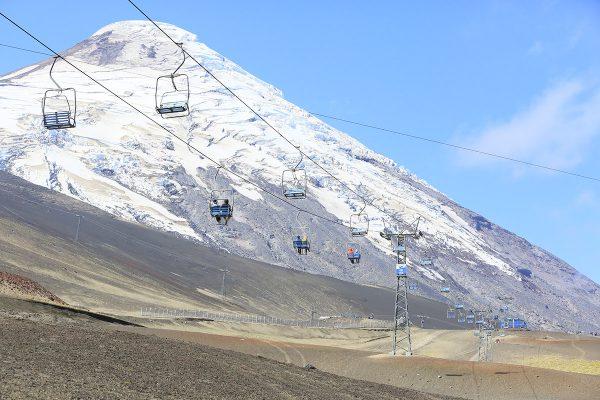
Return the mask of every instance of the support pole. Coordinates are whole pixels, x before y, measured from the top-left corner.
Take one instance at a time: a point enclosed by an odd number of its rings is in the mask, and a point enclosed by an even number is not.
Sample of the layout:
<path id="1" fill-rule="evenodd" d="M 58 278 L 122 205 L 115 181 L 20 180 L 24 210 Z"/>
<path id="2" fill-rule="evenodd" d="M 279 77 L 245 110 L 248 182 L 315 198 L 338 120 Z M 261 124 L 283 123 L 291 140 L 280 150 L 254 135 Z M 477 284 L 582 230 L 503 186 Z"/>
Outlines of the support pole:
<path id="1" fill-rule="evenodd" d="M 225 284 L 226 274 L 228 273 L 228 269 L 226 268 L 220 270 L 223 272 L 221 290 L 221 294 L 224 299 L 226 295 L 226 288 Z"/>
<path id="2" fill-rule="evenodd" d="M 408 356 L 412 355 L 412 347 L 408 301 L 408 289 L 406 245 L 406 235 L 402 234 L 397 234 L 391 238 L 393 247 L 396 254 L 396 275 L 397 279 L 395 305 L 394 310 L 394 325 L 392 354 L 397 355 L 398 349 L 403 350 L 404 354 Z"/>
<path id="3" fill-rule="evenodd" d="M 75 238 L 75 242 L 78 242 L 79 240 L 79 236 L 80 228 L 82 217 L 81 215 L 77 215 L 78 221 L 77 219 L 77 224 Z"/>

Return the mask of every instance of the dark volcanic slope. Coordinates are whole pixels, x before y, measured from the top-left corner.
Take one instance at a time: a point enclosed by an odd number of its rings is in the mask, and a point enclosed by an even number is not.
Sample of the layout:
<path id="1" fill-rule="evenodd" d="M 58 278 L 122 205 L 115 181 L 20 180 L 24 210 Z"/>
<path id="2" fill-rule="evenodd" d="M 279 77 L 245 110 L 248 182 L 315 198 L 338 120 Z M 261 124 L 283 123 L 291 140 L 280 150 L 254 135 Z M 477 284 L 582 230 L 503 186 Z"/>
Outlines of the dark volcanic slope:
<path id="1" fill-rule="evenodd" d="M 304 273 L 243 258 L 209 248 L 180 237 L 116 219 L 112 216 L 88 205 L 0 171 L 0 269 L 34 279 L 69 304 L 117 314 L 136 314 L 141 306 L 154 306 L 227 310 L 307 319 L 312 308 L 320 315 L 331 315 L 350 311 L 360 314 L 390 315 L 393 311 L 393 292 L 388 289 L 358 285 L 332 278 Z M 411 313 L 431 315 L 426 327 L 452 328 L 457 326 L 445 319 L 445 305 L 420 297 L 411 297 Z M 227 277 L 227 299 L 220 296 L 223 267 L 231 271 Z M 75 241 L 78 214 L 82 216 L 78 242 Z"/>
<path id="2" fill-rule="evenodd" d="M 73 322 L 44 323 L 4 316 L 0 308 L 0 329 L 3 344 L 0 348 L 0 399 L 243 399 L 364 399 L 449 400 L 453 398 L 345 378 L 316 370 L 310 370 L 244 354 L 166 339 L 107 329 L 92 321 L 82 325 L 82 321 Z"/>

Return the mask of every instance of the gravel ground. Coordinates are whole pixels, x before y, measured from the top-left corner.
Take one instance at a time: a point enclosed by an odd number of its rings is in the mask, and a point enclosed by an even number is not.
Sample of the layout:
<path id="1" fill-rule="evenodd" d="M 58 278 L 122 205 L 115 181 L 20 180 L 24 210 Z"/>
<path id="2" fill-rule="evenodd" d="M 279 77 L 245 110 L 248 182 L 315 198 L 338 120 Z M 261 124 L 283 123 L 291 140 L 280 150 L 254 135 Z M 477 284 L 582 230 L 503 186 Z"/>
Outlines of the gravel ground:
<path id="1" fill-rule="evenodd" d="M 345 378 L 317 370 L 310 370 L 249 355 L 179 341 L 104 328 L 104 323 L 97 323 L 86 320 L 48 318 L 36 312 L 0 313 L 0 399 L 244 399 L 453 399 L 445 396 L 424 394 L 420 392 Z"/>

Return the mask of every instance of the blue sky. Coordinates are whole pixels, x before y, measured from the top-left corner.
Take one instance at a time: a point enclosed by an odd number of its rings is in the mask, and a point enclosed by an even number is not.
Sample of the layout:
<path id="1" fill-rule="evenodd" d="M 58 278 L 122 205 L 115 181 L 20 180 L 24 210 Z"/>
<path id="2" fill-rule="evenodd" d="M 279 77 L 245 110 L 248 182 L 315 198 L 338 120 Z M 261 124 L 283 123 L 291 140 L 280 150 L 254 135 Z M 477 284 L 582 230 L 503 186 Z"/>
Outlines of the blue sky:
<path id="1" fill-rule="evenodd" d="M 196 33 L 200 40 L 264 80 L 282 89 L 287 99 L 308 110 L 374 124 L 396 130 L 478 148 L 600 178 L 600 4 L 597 0 L 545 1 L 433 2 L 366 1 L 241 1 L 213 2 L 181 1 L 165 6 L 164 2 L 140 0 L 140 6 L 158 20 L 171 23 Z M 473 155 L 435 145 L 332 121 L 332 125 L 353 135 L 368 146 L 396 160 L 459 203 L 547 249 L 600 283 L 600 182 L 589 181 Z M 30 2 L 0 1 L 1 9 L 58 49 L 68 48 L 112 21 L 141 18 L 125 0 L 96 2 L 35 0 Z M 39 60 L 39 56 L 0 48 L 0 74 Z M 0 23 L 1 42 L 40 50 L 35 43 L 5 23 Z"/>

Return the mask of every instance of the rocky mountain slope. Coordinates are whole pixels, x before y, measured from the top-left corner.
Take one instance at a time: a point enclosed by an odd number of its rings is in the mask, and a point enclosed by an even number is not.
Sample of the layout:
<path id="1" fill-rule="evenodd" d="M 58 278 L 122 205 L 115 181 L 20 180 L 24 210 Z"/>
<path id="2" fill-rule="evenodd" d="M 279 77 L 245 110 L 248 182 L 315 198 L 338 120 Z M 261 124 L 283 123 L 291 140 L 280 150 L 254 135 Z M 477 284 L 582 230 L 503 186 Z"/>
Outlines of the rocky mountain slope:
<path id="1" fill-rule="evenodd" d="M 214 165 L 188 148 L 63 62 L 56 63 L 55 78 L 65 87 L 75 87 L 78 92 L 78 128 L 49 132 L 41 126 L 40 105 L 43 92 L 53 86 L 48 76 L 51 59 L 0 77 L 0 104 L 4 114 L 0 124 L 0 167 L 33 182 L 77 198 L 120 217 L 182 234 L 208 245 L 254 259 L 362 283 L 391 286 L 394 282 L 393 261 L 386 242 L 377 233 L 386 217 L 371 207 L 366 208 L 374 231 L 359 241 L 363 249 L 363 262 L 351 266 L 345 258 L 345 245 L 350 239 L 348 229 L 301 213 L 234 177 L 221 172 L 216 179 Z M 397 219 L 410 222 L 419 214 L 425 218 L 421 225 L 426 237 L 409 245 L 410 276 L 418 281 L 423 295 L 439 298 L 438 287 L 451 286 L 453 299 L 461 295 L 470 307 L 501 306 L 497 296 L 514 296 L 511 307 L 538 327 L 594 329 L 600 327 L 600 287 L 555 256 L 466 209 L 393 162 L 285 100 L 279 90 L 257 78 L 198 41 L 193 34 L 166 23 L 163 28 L 218 77 L 305 152 Z M 188 61 L 181 70 L 189 75 L 191 84 L 190 117 L 160 121 L 183 139 L 255 183 L 277 193 L 283 171 L 299 159 L 293 147 L 266 126 L 192 61 Z M 127 21 L 106 26 L 87 39 L 63 53 L 71 61 L 159 121 L 154 109 L 154 90 L 157 76 L 170 73 L 182 59 L 179 49 L 147 22 Z M 310 211 L 347 222 L 351 213 L 363 207 L 361 201 L 308 161 L 309 196 L 297 204 Z M 217 226 L 208 214 L 207 201 L 212 188 L 235 188 L 235 216 L 228 226 Z M 309 226 L 313 249 L 308 256 L 300 257 L 291 249 L 291 238 L 303 223 Z M 421 265 L 418 261 L 429 256 L 434 259 L 433 265 Z"/>

